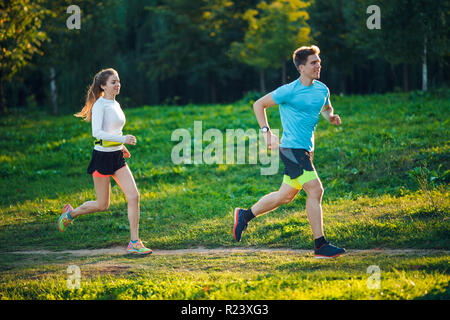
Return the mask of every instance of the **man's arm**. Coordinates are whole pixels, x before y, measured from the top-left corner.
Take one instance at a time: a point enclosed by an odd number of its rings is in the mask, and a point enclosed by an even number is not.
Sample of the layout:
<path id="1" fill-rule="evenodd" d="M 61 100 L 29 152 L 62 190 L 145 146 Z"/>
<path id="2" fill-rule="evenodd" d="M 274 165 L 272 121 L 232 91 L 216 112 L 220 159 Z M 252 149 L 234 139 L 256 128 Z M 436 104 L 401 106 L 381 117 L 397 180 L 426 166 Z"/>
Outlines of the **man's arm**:
<path id="1" fill-rule="evenodd" d="M 334 110 L 332 106 L 331 105 L 331 101 L 330 103 L 322 108 L 321 112 L 322 116 L 326 119 L 332 124 L 333 124 L 337 126 L 341 124 L 341 120 L 339 116 L 340 115 L 334 114 Z"/>
<path id="2" fill-rule="evenodd" d="M 271 94 L 269 93 L 259 99 L 253 104 L 253 108 L 260 128 L 268 127 L 269 129 L 264 135 L 265 140 L 267 145 L 270 149 L 277 149 L 279 146 L 279 138 L 270 132 L 270 127 L 267 120 L 266 109 L 277 104 L 274 100 Z"/>
<path id="3" fill-rule="evenodd" d="M 270 93 L 269 93 L 259 99 L 253 104 L 253 108 L 260 128 L 262 128 L 266 126 L 270 128 L 268 124 L 267 117 L 265 109 L 272 106 L 276 105 L 276 103 L 272 97 Z"/>

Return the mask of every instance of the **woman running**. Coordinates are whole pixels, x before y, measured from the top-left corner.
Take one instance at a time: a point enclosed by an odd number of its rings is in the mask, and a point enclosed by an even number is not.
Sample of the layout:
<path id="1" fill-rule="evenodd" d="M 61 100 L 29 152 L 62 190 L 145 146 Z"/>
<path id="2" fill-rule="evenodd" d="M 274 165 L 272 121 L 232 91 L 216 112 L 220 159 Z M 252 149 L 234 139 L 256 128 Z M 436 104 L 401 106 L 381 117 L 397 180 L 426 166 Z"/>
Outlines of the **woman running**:
<path id="1" fill-rule="evenodd" d="M 131 156 L 124 144 L 136 145 L 136 137 L 132 135 L 122 135 L 122 129 L 125 124 L 125 116 L 119 104 L 115 99 L 121 89 L 120 80 L 117 72 L 110 68 L 97 73 L 88 91 L 85 106 L 76 116 L 92 122 L 92 135 L 96 139 L 91 161 L 87 170 L 88 174 L 92 175 L 97 198 L 95 201 L 88 201 L 73 210 L 71 204 L 66 204 L 58 221 L 59 230 L 64 232 L 76 216 L 108 210 L 110 202 L 110 177 L 113 177 L 124 193 L 128 203 L 128 215 L 131 238 L 127 248 L 128 253 L 149 254 L 153 251 L 145 247 L 139 237 L 139 217 L 140 213 L 139 200 L 139 193 L 134 178 L 124 159 Z"/>

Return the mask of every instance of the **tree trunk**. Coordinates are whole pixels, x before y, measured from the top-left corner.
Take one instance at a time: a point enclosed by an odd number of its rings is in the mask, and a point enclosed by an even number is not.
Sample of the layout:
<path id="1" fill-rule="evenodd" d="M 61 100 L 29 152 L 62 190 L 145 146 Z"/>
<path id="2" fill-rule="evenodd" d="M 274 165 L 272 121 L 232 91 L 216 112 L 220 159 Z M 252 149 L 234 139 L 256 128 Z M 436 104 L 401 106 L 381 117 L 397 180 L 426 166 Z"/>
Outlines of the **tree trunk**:
<path id="1" fill-rule="evenodd" d="M 214 75 L 210 76 L 210 95 L 211 103 L 216 103 L 217 99 L 216 92 L 216 88 L 214 76 L 212 76 Z"/>
<path id="2" fill-rule="evenodd" d="M 427 91 L 428 87 L 428 83 L 427 66 L 427 39 L 425 35 L 424 43 L 424 47 L 422 59 L 422 91 Z"/>
<path id="3" fill-rule="evenodd" d="M 0 71 L 0 109 L 3 114 L 6 114 L 8 110 L 7 111 L 6 101 L 4 93 L 3 80 L 3 74 L 1 70 Z"/>
<path id="4" fill-rule="evenodd" d="M 404 63 L 403 66 L 403 89 L 405 92 L 409 91 L 409 84 L 408 80 L 409 80 L 408 64 L 406 63 Z"/>
<path id="5" fill-rule="evenodd" d="M 58 113 L 58 106 L 57 99 L 56 80 L 55 82 L 56 75 L 54 67 L 51 67 L 50 70 L 50 93 L 52 104 L 53 111 L 53 115 L 57 115 Z"/>
<path id="6" fill-rule="evenodd" d="M 264 70 L 262 69 L 261 68 L 259 73 L 260 83 L 260 90 L 262 94 L 265 94 L 266 91 L 265 82 Z"/>

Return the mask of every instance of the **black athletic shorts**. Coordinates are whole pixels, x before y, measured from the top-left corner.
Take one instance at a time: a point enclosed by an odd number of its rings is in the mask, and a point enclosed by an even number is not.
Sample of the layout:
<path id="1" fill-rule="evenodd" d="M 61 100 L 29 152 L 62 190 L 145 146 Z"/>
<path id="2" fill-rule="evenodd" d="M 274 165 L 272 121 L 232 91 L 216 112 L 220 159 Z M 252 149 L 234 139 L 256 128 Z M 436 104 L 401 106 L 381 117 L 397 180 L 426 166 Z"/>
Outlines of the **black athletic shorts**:
<path id="1" fill-rule="evenodd" d="M 295 179 L 303 174 L 304 170 L 307 171 L 315 171 L 313 163 L 313 152 L 310 152 L 305 149 L 280 148 L 280 157 L 285 167 L 283 173 L 288 176 L 292 179 Z"/>
<path id="2" fill-rule="evenodd" d="M 94 149 L 92 155 L 91 161 L 88 167 L 87 172 L 88 174 L 92 174 L 96 171 L 103 175 L 111 175 L 115 173 L 119 169 L 125 166 L 126 164 L 123 154 L 123 151 L 121 150 L 110 152 L 105 152 L 99 151 Z"/>

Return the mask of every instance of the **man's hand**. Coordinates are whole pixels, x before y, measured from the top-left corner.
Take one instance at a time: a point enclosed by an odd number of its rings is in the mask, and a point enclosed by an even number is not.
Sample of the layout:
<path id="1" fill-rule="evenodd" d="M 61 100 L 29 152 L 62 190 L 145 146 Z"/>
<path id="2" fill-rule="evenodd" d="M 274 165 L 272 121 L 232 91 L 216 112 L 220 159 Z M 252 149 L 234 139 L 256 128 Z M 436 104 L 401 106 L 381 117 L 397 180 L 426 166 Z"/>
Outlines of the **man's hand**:
<path id="1" fill-rule="evenodd" d="M 338 126 L 341 124 L 341 120 L 339 116 L 340 115 L 335 114 L 337 115 L 334 115 L 330 116 L 329 121 L 330 123 L 335 125 Z"/>
<path id="2" fill-rule="evenodd" d="M 273 132 L 268 131 L 268 132 L 264 134 L 265 141 L 269 149 L 274 150 L 275 150 L 279 149 L 279 145 L 280 145 L 278 137 L 275 135 L 271 133 Z"/>
<path id="3" fill-rule="evenodd" d="M 335 125 L 338 126 L 341 124 L 341 120 L 339 116 L 340 115 L 334 114 L 334 110 L 330 102 L 329 104 L 323 107 L 321 111 L 322 116 L 330 122 L 330 123 Z"/>

